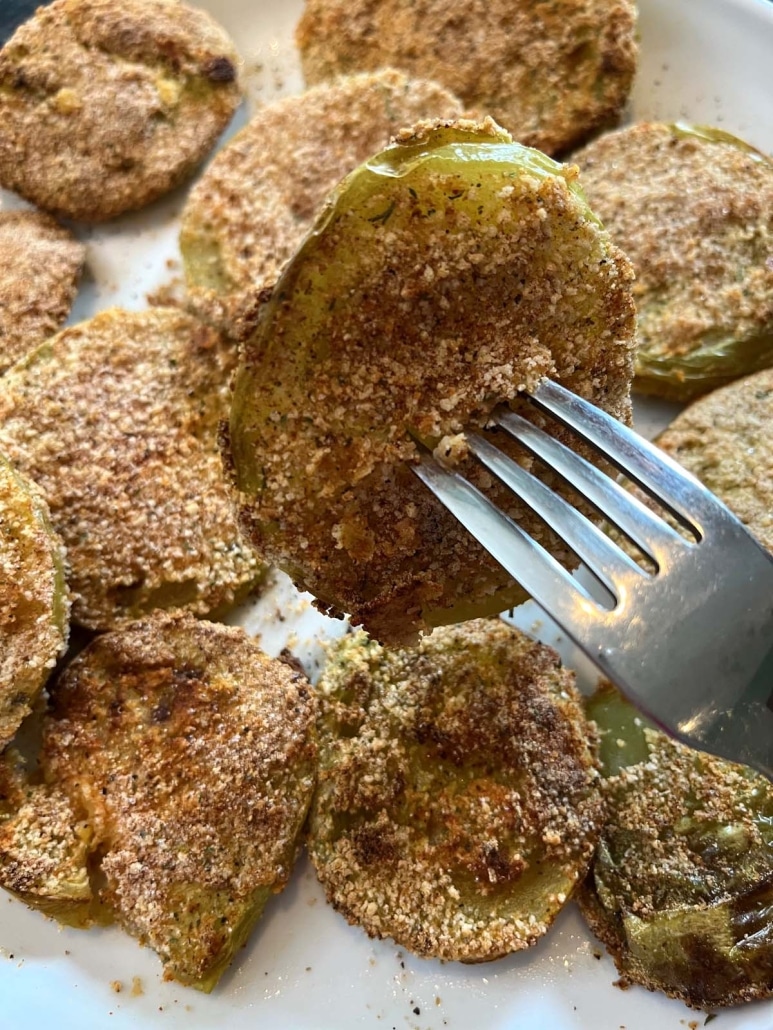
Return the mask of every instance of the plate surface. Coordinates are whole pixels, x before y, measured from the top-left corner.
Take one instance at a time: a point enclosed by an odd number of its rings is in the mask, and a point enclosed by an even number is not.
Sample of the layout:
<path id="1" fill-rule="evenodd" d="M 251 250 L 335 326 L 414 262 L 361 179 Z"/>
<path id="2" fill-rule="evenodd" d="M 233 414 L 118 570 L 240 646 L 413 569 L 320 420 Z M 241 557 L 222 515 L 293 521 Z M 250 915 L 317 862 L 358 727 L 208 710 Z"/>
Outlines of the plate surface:
<path id="1" fill-rule="evenodd" d="M 301 859 L 287 892 L 272 901 L 256 932 L 213 996 L 162 982 L 156 956 L 116 930 L 64 931 L 0 891 L 0 1030 L 8 1027 L 115 1028 L 227 1027 L 231 1030 L 352 1030 L 361 1026 L 424 1030 L 484 1028 L 492 1030 L 668 1030 L 703 1026 L 707 1015 L 638 988 L 623 992 L 614 986 L 615 968 L 570 905 L 547 937 L 533 950 L 487 965 L 468 967 L 416 959 L 387 941 L 372 941 L 328 908 L 308 862 Z M 715 125 L 739 135 L 766 152 L 773 152 L 773 106 L 770 87 L 770 56 L 773 51 L 773 4 L 766 0 L 640 0 L 641 63 L 631 105 L 633 119 L 686 120 Z M 78 296 L 73 322 L 114 304 L 135 309 L 147 306 L 147 294 L 181 275 L 176 241 L 177 221 L 185 196 L 183 190 L 142 213 L 81 234 L 89 245 L 89 278 Z M 264 102 L 301 88 L 302 82 L 291 38 L 303 0 L 200 0 L 232 34 L 245 59 L 250 98 L 231 131 Z M 287 642 L 313 668 L 321 659 L 321 639 L 341 632 L 341 625 L 323 619 L 279 576 L 275 586 L 253 607 L 234 616 L 262 639 L 265 649 L 274 654 Z M 772 1001 L 720 1013 L 722 1030 L 772 1030 Z M 558 646 L 590 683 L 588 663 L 579 663 L 533 605 L 518 611 L 517 622 Z M 674 407 L 648 402 L 636 405 L 637 428 L 649 435 L 661 426 Z"/>

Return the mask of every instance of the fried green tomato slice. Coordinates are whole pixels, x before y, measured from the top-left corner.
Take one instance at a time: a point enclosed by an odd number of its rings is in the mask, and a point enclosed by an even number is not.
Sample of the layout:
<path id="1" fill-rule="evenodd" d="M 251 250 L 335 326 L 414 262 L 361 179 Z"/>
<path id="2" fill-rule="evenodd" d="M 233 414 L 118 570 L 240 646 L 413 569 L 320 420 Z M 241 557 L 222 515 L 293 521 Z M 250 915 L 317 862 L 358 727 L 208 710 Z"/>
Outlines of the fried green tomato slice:
<path id="1" fill-rule="evenodd" d="M 121 926 L 160 955 L 166 977 L 210 992 L 247 937 L 271 896 L 284 888 L 291 872 L 316 776 L 316 700 L 307 679 L 282 661 L 268 658 L 243 630 L 194 619 L 189 613 L 157 613 L 122 630 L 99 637 L 71 663 L 52 689 L 52 708 L 44 728 L 41 762 L 47 781 L 57 786 L 89 829 L 91 854 L 100 858 L 96 892 Z"/>
<path id="2" fill-rule="evenodd" d="M 431 82 L 409 79 L 403 73 L 383 68 L 377 72 L 346 77 L 263 107 L 240 133 L 220 151 L 192 191 L 183 213 L 180 241 L 190 299 L 196 310 L 237 337 L 261 290 L 274 284 L 285 262 L 293 255 L 330 191 L 348 173 L 389 142 L 390 137 L 402 127 L 426 117 L 450 118 L 462 115 L 462 103 L 443 88 Z"/>
<path id="3" fill-rule="evenodd" d="M 473 962 L 487 961 L 537 943 L 589 866 L 600 826 L 601 813 L 593 740 L 571 673 L 561 668 L 557 654 L 498 620 L 476 620 L 459 627 L 442 627 L 423 639 L 417 649 L 387 650 L 361 632 L 342 639 L 320 679 L 320 772 L 309 823 L 308 850 L 330 902 L 352 923 L 360 924 L 373 937 L 389 937 L 419 955 Z"/>
<path id="4" fill-rule="evenodd" d="M 632 0 L 558 0 L 537 4 L 527 0 L 467 0 L 451 4 L 439 0 L 307 0 L 296 34 L 306 80 L 310 85 L 335 76 L 393 65 L 412 75 L 441 82 L 481 115 L 492 115 L 522 143 L 555 155 L 585 140 L 592 131 L 616 123 L 628 97 L 636 66 L 636 8 Z"/>
<path id="5" fill-rule="evenodd" d="M 85 247 L 53 219 L 41 212 L 25 210 L 0 211 L 0 375 L 19 358 L 42 343 L 59 329 L 69 314 L 85 258 Z"/>
<path id="6" fill-rule="evenodd" d="M 67 547 L 74 622 L 91 629 L 110 629 L 156 608 L 185 607 L 201 615 L 222 610 L 248 591 L 260 576 L 260 566 L 250 547 L 240 537 L 222 469 L 216 427 L 227 414 L 233 351 L 217 333 L 190 316 L 168 307 L 134 313 L 113 309 L 58 334 L 11 368 L 0 381 L 0 449 L 39 485 L 50 507 L 52 522 Z"/>
<path id="7" fill-rule="evenodd" d="M 64 924 L 84 928 L 99 918 L 96 902 L 91 886 L 88 860 L 91 832 L 87 823 L 78 819 L 66 795 L 56 788 L 34 781 L 10 748 L 0 756 L 0 886 L 27 904 Z"/>
<path id="8" fill-rule="evenodd" d="M 608 685 L 590 700 L 587 712 L 601 730 L 605 783 L 606 821 L 590 875 L 577 894 L 586 922 L 609 949 L 625 983 L 635 983 L 682 1000 L 694 1007 L 715 1008 L 772 996 L 773 985 L 773 789 L 766 779 L 749 769 L 690 749 L 651 727 Z"/>
<path id="9" fill-rule="evenodd" d="M 576 155 L 589 202 L 636 269 L 638 336 L 635 390 L 684 401 L 740 376 L 773 365 L 773 265 L 770 240 L 773 233 L 773 162 L 739 139 L 712 128 L 645 123 L 602 136 Z"/>
<path id="10" fill-rule="evenodd" d="M 773 553 L 773 369 L 767 369 L 733 382 L 697 400 L 677 416 L 655 442 L 697 477 L 728 506 L 767 550 Z"/>
<path id="11" fill-rule="evenodd" d="M 347 612 L 381 642 L 406 643 L 424 627 L 503 611 L 526 596 L 414 476 L 407 464 L 418 459 L 414 434 L 433 446 L 487 420 L 497 402 L 518 403 L 517 394 L 548 374 L 625 421 L 629 416 L 634 318 L 629 265 L 590 212 L 570 169 L 518 144 L 490 120 L 483 124 L 421 125 L 355 171 L 337 188 L 264 306 L 237 371 L 227 447 L 245 531 L 264 559 L 281 567 L 329 611 Z M 567 550 L 468 457 L 458 467 L 560 556 Z"/>
<path id="12" fill-rule="evenodd" d="M 208 14 L 173 0 L 57 0 L 41 8 L 13 35 L 0 52 L 0 184 L 47 210 L 78 220 L 99 221 L 139 208 L 172 189 L 193 172 L 230 120 L 242 97 L 237 74 L 239 59 L 229 38 Z"/>
<path id="13" fill-rule="evenodd" d="M 0 454 L 0 753 L 14 736 L 66 646 L 69 633 L 69 598 L 65 581 L 65 556 L 61 540 L 52 528 L 46 503 L 38 490 Z"/>

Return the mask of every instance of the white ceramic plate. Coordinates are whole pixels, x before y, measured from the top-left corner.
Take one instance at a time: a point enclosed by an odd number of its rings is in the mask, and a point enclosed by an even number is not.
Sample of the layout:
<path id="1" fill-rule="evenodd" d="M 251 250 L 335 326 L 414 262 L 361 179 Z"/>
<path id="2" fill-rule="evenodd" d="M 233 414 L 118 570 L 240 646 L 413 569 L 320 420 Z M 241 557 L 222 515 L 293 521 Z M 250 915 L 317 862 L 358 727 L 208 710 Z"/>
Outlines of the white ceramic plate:
<path id="1" fill-rule="evenodd" d="M 257 1030 L 352 1030 L 357 1027 L 412 1030 L 485 1028 L 489 1030 L 677 1030 L 702 1027 L 707 1015 L 638 988 L 623 992 L 614 986 L 616 972 L 571 905 L 538 948 L 492 964 L 472 967 L 415 959 L 388 941 L 373 942 L 327 907 L 308 863 L 301 860 L 288 890 L 271 903 L 256 933 L 211 997 L 161 981 L 156 957 L 117 930 L 65 931 L 0 892 L 0 1028 L 184 1028 L 223 1027 Z M 766 0 L 640 0 L 641 63 L 632 103 L 633 119 L 686 119 L 720 126 L 773 153 L 773 100 L 770 73 L 773 50 L 773 4 Z M 84 234 L 89 243 L 89 278 L 77 302 L 74 321 L 107 306 L 145 307 L 147 293 L 180 274 L 176 242 L 176 220 L 185 196 L 182 191 L 145 212 Z M 232 34 L 246 61 L 251 108 L 302 86 L 291 37 L 303 0 L 202 0 Z M 323 620 L 282 580 L 255 608 L 238 616 L 273 654 L 287 641 L 308 662 L 319 658 L 319 637 L 340 632 L 340 624 Z M 720 1012 L 720 1030 L 772 1030 L 773 1002 Z M 637 407 L 637 426 L 649 434 L 661 425 L 668 409 L 648 402 Z M 531 606 L 524 607 L 517 620 L 553 643 L 559 638 Z"/>

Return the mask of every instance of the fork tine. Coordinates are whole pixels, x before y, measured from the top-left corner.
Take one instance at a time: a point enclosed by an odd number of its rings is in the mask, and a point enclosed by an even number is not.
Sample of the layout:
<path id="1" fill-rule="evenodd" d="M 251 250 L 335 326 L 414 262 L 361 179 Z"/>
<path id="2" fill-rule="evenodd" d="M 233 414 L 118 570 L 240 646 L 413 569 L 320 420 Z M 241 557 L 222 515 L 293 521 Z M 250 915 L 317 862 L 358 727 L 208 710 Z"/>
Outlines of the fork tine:
<path id="1" fill-rule="evenodd" d="M 607 589 L 617 603 L 619 596 L 619 586 L 626 578 L 646 576 L 645 572 L 585 516 L 537 478 L 495 447 L 491 442 L 478 434 L 468 433 L 466 437 L 471 452 L 560 536 Z"/>
<path id="2" fill-rule="evenodd" d="M 603 411 L 549 379 L 543 379 L 535 390 L 524 395 L 540 409 L 570 428 L 598 450 L 624 474 L 670 511 L 683 526 L 705 536 L 705 524 L 711 522 L 718 512 L 724 513 L 724 507 L 690 474 L 664 453 Z"/>
<path id="3" fill-rule="evenodd" d="M 516 523 L 494 506 L 483 493 L 458 474 L 442 466 L 429 451 L 420 445 L 421 463 L 410 466 L 411 470 L 505 570 L 547 611 L 558 612 L 579 604 L 589 604 L 598 609 L 597 603 L 579 582 L 572 577 L 551 555 Z"/>
<path id="4" fill-rule="evenodd" d="M 689 546 L 682 536 L 628 491 L 580 455 L 515 412 L 503 408 L 495 410 L 492 420 L 569 483 L 659 566 L 664 564 L 668 551 L 674 547 Z"/>

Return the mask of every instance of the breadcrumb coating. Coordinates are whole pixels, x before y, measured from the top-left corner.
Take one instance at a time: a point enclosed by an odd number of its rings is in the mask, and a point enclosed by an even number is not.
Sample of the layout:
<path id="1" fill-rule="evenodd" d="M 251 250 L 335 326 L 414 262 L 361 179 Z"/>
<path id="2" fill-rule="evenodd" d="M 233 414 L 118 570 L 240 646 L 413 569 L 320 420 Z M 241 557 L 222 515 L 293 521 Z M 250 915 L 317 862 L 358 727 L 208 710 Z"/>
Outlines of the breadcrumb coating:
<path id="1" fill-rule="evenodd" d="M 773 370 L 764 370 L 723 387 L 696 401 L 677 416 L 655 442 L 700 480 L 728 506 L 767 550 L 773 553 Z"/>
<path id="2" fill-rule="evenodd" d="M 253 551 L 241 539 L 231 507 L 217 444 L 217 427 L 229 407 L 228 379 L 236 357 L 216 332 L 184 313 L 165 307 L 132 314 L 114 308 L 64 331 L 12 368 L 0 382 L 0 449 L 39 485 L 51 510 L 52 522 L 67 546 L 74 621 L 91 629 L 109 629 L 157 607 L 185 607 L 201 615 L 230 605 L 257 581 L 261 570 Z"/>
<path id="3" fill-rule="evenodd" d="M 93 897 L 87 867 L 87 855 L 90 836 L 87 825 L 79 821 L 66 796 L 54 787 L 32 783 L 25 769 L 10 750 L 0 756 L 0 886 L 18 896 L 27 903 L 69 923 L 76 922 L 79 913 L 87 914 Z"/>
<path id="4" fill-rule="evenodd" d="M 281 661 L 268 658 L 242 629 L 197 620 L 187 613 L 160 613 L 97 639 L 73 661 L 52 689 L 52 710 L 45 726 L 41 762 L 47 778 L 65 794 L 76 811 L 84 813 L 93 837 L 91 851 L 101 854 L 102 897 L 123 927 L 160 953 L 167 977 L 210 990 L 252 928 L 269 896 L 284 889 L 297 851 L 297 840 L 312 794 L 316 774 L 315 696 L 306 678 Z"/>
<path id="5" fill-rule="evenodd" d="M 636 389 L 684 401 L 738 376 L 773 364 L 773 161 L 733 137 L 715 129 L 645 122 L 601 137 L 575 155 L 589 202 L 617 243 L 629 257 L 636 272 L 635 294 L 638 314 Z"/>
<path id="6" fill-rule="evenodd" d="M 489 960 L 534 944 L 543 935 L 591 861 L 601 817 L 592 737 L 570 672 L 561 668 L 557 654 L 497 620 L 479 620 L 435 631 L 415 649 L 387 650 L 360 632 L 339 642 L 320 679 L 320 777 L 310 816 L 309 851 L 331 904 L 374 937 L 388 936 L 420 955 L 474 962 Z"/>
<path id="7" fill-rule="evenodd" d="M 371 71 L 390 64 L 412 75 L 442 83 L 480 116 L 491 115 L 520 142 L 554 156 L 583 141 L 594 131 L 617 122 L 632 85 L 637 59 L 636 8 L 632 0 L 551 0 L 537 4 L 527 0 L 465 0 L 464 4 L 439 0 L 307 0 L 296 33 L 306 80 L 312 85 L 340 74 Z"/>
<path id="8" fill-rule="evenodd" d="M 101 221 L 143 206 L 181 183 L 209 151 L 239 105 L 238 56 L 227 35 L 208 14 L 173 0 L 53 0 L 19 28 L 0 52 L 0 184 L 47 210 L 79 220 Z"/>
<path id="9" fill-rule="evenodd" d="M 0 455 L 0 753 L 14 735 L 66 647 L 69 627 L 69 601 L 64 575 L 65 554 L 61 541 L 52 528 L 46 504 L 39 492 Z"/>
<path id="10" fill-rule="evenodd" d="M 43 213 L 25 210 L 0 211 L 0 375 L 19 358 L 33 349 L 58 330 L 68 315 L 77 290 L 77 283 L 85 260 L 85 247 L 51 218 Z"/>
<path id="11" fill-rule="evenodd" d="M 409 79 L 399 71 L 386 70 L 344 78 L 278 101 L 260 109 L 247 126 L 221 150 L 191 192 L 183 214 L 180 240 L 191 301 L 195 310 L 235 335 L 240 336 L 262 289 L 270 287 L 307 232 L 327 195 L 347 173 L 387 144 L 394 132 L 425 117 L 452 118 L 462 114 L 461 103 L 444 88 L 427 81 Z"/>

